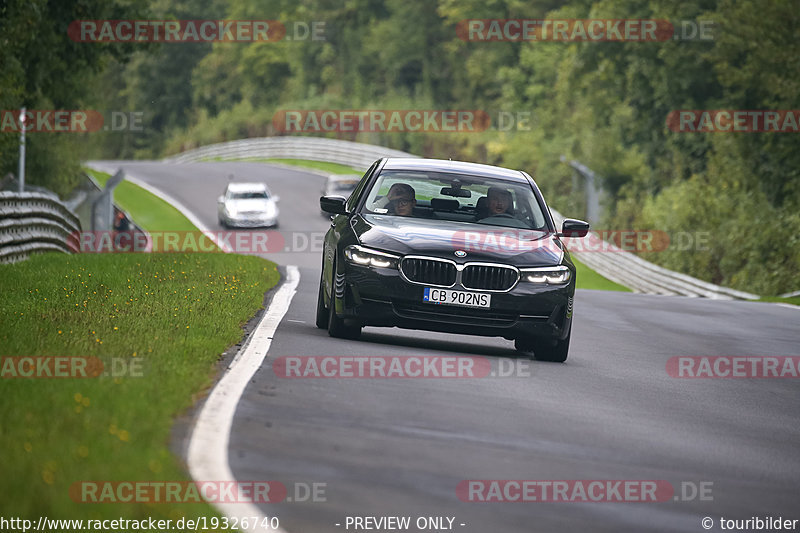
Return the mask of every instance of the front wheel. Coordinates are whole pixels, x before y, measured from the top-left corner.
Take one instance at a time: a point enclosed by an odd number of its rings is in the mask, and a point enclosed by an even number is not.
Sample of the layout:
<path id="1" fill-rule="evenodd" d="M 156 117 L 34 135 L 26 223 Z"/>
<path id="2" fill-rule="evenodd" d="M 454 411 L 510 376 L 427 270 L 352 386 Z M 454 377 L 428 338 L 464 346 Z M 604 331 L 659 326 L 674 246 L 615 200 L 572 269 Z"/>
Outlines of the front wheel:
<path id="1" fill-rule="evenodd" d="M 329 315 L 324 303 L 323 284 L 323 279 L 321 274 L 319 283 L 318 298 L 316 312 L 316 321 L 315 321 L 317 328 L 323 329 L 327 329 L 328 325 L 328 321 Z"/>
<path id="2" fill-rule="evenodd" d="M 345 324 L 344 320 L 337 316 L 335 306 L 336 267 L 335 261 L 331 269 L 333 276 L 331 286 L 328 313 L 328 322 L 327 326 L 329 335 L 334 338 L 353 339 L 357 339 L 361 333 L 361 327 L 357 326 L 349 326 Z"/>

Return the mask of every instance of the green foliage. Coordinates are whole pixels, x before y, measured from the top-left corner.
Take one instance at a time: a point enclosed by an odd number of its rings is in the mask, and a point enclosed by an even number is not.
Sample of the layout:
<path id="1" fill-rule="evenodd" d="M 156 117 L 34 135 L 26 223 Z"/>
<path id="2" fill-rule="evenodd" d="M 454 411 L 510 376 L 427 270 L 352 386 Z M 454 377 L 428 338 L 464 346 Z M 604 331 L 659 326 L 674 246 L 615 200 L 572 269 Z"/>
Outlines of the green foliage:
<path id="1" fill-rule="evenodd" d="M 106 43 L 80 43 L 70 39 L 66 30 L 71 22 L 84 19 L 146 19 L 145 0 L 112 1 L 102 0 L 4 0 L 0 5 L 0 110 L 16 110 L 24 106 L 31 110 L 84 109 L 91 94 L 86 91 L 86 80 L 100 71 L 108 60 L 125 61 L 132 49 L 131 45 L 110 45 Z M 32 132 L 27 135 L 26 179 L 28 183 L 45 186 L 64 196 L 76 183 L 80 151 L 76 149 L 79 134 L 65 133 Z M 17 174 L 19 134 L 14 132 L 0 132 L 0 176 L 10 172 Z"/>

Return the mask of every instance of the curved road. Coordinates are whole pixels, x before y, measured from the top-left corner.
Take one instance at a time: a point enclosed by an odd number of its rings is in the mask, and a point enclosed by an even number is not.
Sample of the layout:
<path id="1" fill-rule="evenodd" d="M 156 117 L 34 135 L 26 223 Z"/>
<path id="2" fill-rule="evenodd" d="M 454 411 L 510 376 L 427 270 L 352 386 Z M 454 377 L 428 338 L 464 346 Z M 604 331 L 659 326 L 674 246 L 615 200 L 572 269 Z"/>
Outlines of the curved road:
<path id="1" fill-rule="evenodd" d="M 711 517 L 713 531 L 720 531 L 720 519 L 778 518 L 800 519 L 800 381 L 796 379 L 675 379 L 666 372 L 667 360 L 676 356 L 800 356 L 800 309 L 778 305 L 578 290 L 570 359 L 563 365 L 515 359 L 511 341 L 393 329 L 365 328 L 361 341 L 334 340 L 313 325 L 320 260 L 319 246 L 303 245 L 303 235 L 311 243 L 329 226 L 317 207 L 323 177 L 260 163 L 204 163 L 179 165 L 154 162 L 107 162 L 175 197 L 212 229 L 217 229 L 216 200 L 229 176 L 265 181 L 281 198 L 281 228 L 287 243 L 297 239 L 294 249 L 266 256 L 282 265 L 299 265 L 301 277 L 298 291 L 276 334 L 266 360 L 239 403 L 230 444 L 230 466 L 238 480 L 278 480 L 293 492 L 313 483 L 324 484 L 324 501 L 285 502 L 263 507 L 265 514 L 278 517 L 289 533 L 356 531 L 345 527 L 347 516 L 409 516 L 412 524 L 406 531 L 448 531 L 447 519 L 441 529 L 416 529 L 417 517 L 453 517 L 452 530 L 465 532 L 596 531 L 704 531 L 700 520 Z M 495 368 L 516 366 L 516 376 L 463 379 L 283 379 L 270 368 L 276 357 L 315 355 L 470 355 L 487 357 Z M 502 503 L 460 501 L 455 489 L 462 480 L 665 480 L 675 488 L 675 497 L 661 502 Z"/>

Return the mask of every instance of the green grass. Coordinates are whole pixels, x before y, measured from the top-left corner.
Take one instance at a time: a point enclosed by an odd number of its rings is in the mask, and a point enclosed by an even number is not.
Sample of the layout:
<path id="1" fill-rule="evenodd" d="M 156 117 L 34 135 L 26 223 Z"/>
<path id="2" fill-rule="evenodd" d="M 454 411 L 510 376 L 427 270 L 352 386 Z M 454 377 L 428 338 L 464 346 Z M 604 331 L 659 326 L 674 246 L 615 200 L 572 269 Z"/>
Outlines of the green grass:
<path id="1" fill-rule="evenodd" d="M 577 260 L 574 255 L 571 257 L 576 269 L 576 278 L 577 276 L 576 288 L 581 289 L 588 289 L 627 292 L 632 292 L 630 289 L 614 282 L 609 280 Z"/>
<path id="2" fill-rule="evenodd" d="M 207 504 L 86 504 L 73 502 L 68 491 L 78 481 L 180 481 L 189 479 L 181 464 L 168 449 L 174 417 L 193 405 L 199 394 L 212 383 L 219 354 L 242 338 L 242 325 L 261 308 L 263 295 L 280 280 L 275 264 L 257 257 L 212 253 L 93 254 L 69 255 L 48 253 L 14 265 L 0 265 L 3 297 L 0 301 L 0 357 L 27 356 L 76 356 L 97 358 L 118 375 L 81 378 L 45 379 L 11 378 L 11 368 L 0 364 L 0 448 L 3 452 L 0 482 L 0 516 L 35 519 L 39 516 L 70 519 L 93 518 L 172 519 L 219 515 Z M 149 231 L 196 230 L 177 210 L 130 183 L 122 183 L 116 190 L 116 200 L 138 220 L 145 217 Z M 109 175 L 93 173 L 103 184 Z"/>
<path id="3" fill-rule="evenodd" d="M 192 405 L 197 394 L 211 384 L 218 355 L 242 338 L 242 325 L 261 307 L 263 294 L 280 279 L 274 264 L 256 257 L 224 254 L 122 254 L 70 255 L 40 254 L 22 263 L 0 266 L 4 295 L 0 304 L 2 356 L 84 356 L 100 358 L 106 368 L 138 366 L 141 376 L 52 379 L 0 379 L 0 447 L 3 451 L 0 516 L 79 518 L 102 517 L 142 518 L 215 513 L 206 505 L 77 504 L 67 494 L 72 483 L 83 480 L 187 480 L 186 474 L 168 449 L 173 418 Z"/>
<path id="4" fill-rule="evenodd" d="M 777 297 L 763 297 L 756 301 L 776 303 L 785 303 L 800 306 L 800 296 L 796 296 L 787 298 Z"/>
<path id="5" fill-rule="evenodd" d="M 182 214 L 168 203 L 153 195 L 133 183 L 122 181 L 114 190 L 114 200 L 117 205 L 130 214 L 134 221 L 148 232 L 157 231 L 197 231 L 196 227 Z M 109 174 L 90 169 L 86 169 L 101 185 L 105 185 L 106 181 L 110 178 Z"/>

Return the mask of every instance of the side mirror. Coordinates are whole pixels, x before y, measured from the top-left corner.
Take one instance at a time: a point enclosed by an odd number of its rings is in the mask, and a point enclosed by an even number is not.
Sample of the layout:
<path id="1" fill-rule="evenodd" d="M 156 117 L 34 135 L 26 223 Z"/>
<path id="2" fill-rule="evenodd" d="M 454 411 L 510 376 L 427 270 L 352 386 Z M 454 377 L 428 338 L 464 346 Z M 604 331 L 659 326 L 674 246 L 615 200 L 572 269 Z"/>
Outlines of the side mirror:
<path id="1" fill-rule="evenodd" d="M 280 196 L 276 195 L 273 195 L 272 197 L 273 201 L 277 203 L 278 202 L 280 201 Z"/>
<path id="2" fill-rule="evenodd" d="M 324 196 L 320 198 L 320 207 L 322 211 L 332 214 L 347 214 L 346 207 L 346 199 L 340 196 Z"/>
<path id="3" fill-rule="evenodd" d="M 223 204 L 225 199 L 224 196 L 219 196 L 217 201 L 219 205 L 220 204 Z"/>
<path id="4" fill-rule="evenodd" d="M 562 225 L 561 233 L 558 234 L 559 237 L 576 237 L 581 238 L 586 236 L 590 228 L 589 222 L 573 219 L 565 219 Z"/>

